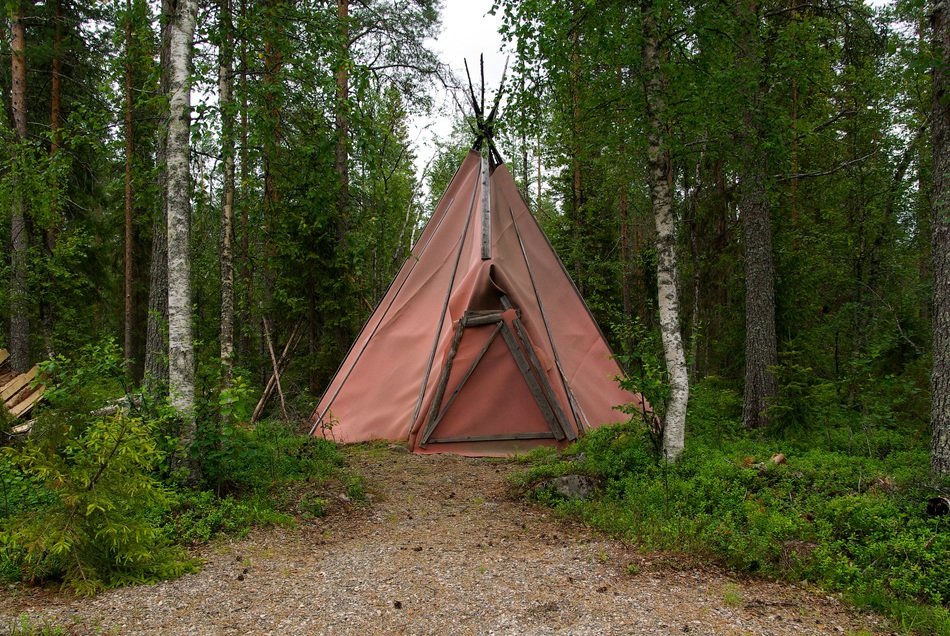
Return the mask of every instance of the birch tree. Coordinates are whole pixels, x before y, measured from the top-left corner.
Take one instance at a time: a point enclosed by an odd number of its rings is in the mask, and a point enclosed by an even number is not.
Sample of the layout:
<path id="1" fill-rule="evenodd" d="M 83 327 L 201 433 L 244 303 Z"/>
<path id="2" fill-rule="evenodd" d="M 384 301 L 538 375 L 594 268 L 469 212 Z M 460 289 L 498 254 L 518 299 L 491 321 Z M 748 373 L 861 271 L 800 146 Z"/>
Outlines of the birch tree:
<path id="1" fill-rule="evenodd" d="M 663 73 L 660 64 L 660 36 L 654 7 L 650 0 L 641 4 L 642 12 L 643 50 L 642 54 L 648 125 L 647 129 L 649 173 L 648 178 L 657 235 L 657 274 L 659 319 L 665 360 L 670 386 L 670 394 L 663 424 L 662 450 L 666 461 L 675 461 L 684 449 L 686 410 L 689 392 L 689 384 L 679 320 L 679 296 L 677 284 L 676 229 L 671 188 L 671 164 L 663 117 L 665 109 Z"/>
<path id="2" fill-rule="evenodd" d="M 189 76 L 197 9 L 196 0 L 177 0 L 171 22 L 169 57 L 169 112 L 166 154 L 168 285 L 169 391 L 171 404 L 183 421 L 179 453 L 191 445 L 195 437 L 194 388 L 194 369 L 195 365 L 192 333 L 190 231 L 190 198 L 191 186 L 190 163 L 190 80 Z M 197 466 L 190 466 L 191 477 L 195 479 Z M 180 466 L 184 458 L 178 456 L 177 462 Z"/>
<path id="3" fill-rule="evenodd" d="M 221 137 L 223 172 L 221 217 L 221 243 L 220 256 L 221 278 L 221 307 L 220 358 L 222 366 L 222 387 L 229 387 L 233 370 L 234 340 L 234 296 L 233 229 L 235 185 L 235 112 L 232 93 L 233 81 L 233 52 L 232 9 L 230 0 L 220 0 L 220 6 L 219 101 L 221 116 Z"/>

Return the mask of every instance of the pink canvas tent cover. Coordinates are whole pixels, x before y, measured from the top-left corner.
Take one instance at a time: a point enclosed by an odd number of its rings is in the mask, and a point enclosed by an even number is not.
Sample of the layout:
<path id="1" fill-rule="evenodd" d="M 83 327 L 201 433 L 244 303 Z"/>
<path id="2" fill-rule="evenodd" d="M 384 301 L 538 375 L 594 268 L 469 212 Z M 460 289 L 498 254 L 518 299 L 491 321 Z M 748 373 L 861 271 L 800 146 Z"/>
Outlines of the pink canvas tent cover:
<path id="1" fill-rule="evenodd" d="M 621 372 L 590 313 L 551 246 L 522 199 L 505 165 L 490 171 L 486 160 L 473 151 L 466 157 L 398 275 L 364 327 L 314 411 L 312 433 L 344 443 L 378 440 L 406 441 L 413 452 L 450 452 L 468 455 L 507 455 L 539 445 L 565 444 L 591 428 L 626 418 L 615 407 L 629 402 L 643 406 L 642 398 L 621 389 L 616 380 Z"/>

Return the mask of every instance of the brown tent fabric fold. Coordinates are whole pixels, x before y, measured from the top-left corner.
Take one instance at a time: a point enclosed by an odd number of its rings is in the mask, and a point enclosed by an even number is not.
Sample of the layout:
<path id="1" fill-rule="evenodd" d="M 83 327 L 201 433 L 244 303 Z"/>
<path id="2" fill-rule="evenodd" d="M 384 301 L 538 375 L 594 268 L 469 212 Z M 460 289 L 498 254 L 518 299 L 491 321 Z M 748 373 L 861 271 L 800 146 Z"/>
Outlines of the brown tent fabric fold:
<path id="1" fill-rule="evenodd" d="M 556 254 L 523 201 L 506 166 L 496 167 L 489 179 L 490 220 L 484 237 L 490 237 L 490 258 L 483 260 L 483 159 L 473 151 L 464 160 L 408 258 L 350 350 L 312 415 L 313 434 L 344 443 L 378 440 L 405 441 L 415 453 L 448 452 L 474 456 L 497 456 L 523 452 L 539 445 L 562 445 L 597 426 L 624 419 L 617 406 L 633 402 L 643 408 L 642 397 L 620 389 L 616 379 L 621 373 L 599 329 Z"/>

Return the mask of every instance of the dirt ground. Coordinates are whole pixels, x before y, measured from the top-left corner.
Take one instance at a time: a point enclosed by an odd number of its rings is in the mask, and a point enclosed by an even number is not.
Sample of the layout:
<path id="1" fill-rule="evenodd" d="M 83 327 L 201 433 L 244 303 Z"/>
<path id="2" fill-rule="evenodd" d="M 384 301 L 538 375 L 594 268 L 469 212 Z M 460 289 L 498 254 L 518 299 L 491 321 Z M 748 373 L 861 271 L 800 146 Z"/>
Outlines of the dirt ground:
<path id="1" fill-rule="evenodd" d="M 56 625 L 69 634 L 421 634 L 614 635 L 690 634 L 721 635 L 850 634 L 885 633 L 881 618 L 852 611 L 830 596 L 785 585 L 734 578 L 714 566 L 679 565 L 670 557 L 647 555 L 577 524 L 556 518 L 550 511 L 512 498 L 505 478 L 518 467 L 513 462 L 444 456 L 416 456 L 399 449 L 376 446 L 347 449 L 353 469 L 366 478 L 368 503 L 347 502 L 339 492 L 331 515 L 292 527 L 255 531 L 247 539 L 217 542 L 199 552 L 205 563 L 200 573 L 155 585 L 123 588 L 85 600 L 50 591 L 15 587 L 0 591 L 0 634 L 26 614 L 34 626 Z"/>

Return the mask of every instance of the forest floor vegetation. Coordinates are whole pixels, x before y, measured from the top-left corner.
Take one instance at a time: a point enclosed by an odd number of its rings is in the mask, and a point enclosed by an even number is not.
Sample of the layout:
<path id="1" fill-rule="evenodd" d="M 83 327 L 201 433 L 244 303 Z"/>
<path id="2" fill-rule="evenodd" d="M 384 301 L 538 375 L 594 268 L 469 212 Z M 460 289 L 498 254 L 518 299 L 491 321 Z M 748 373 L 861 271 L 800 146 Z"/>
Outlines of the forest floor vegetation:
<path id="1" fill-rule="evenodd" d="M 596 430 L 562 453 L 547 449 L 524 457 L 527 467 L 512 480 L 526 495 L 644 549 L 676 552 L 694 560 L 713 560 L 736 572 L 772 579 L 816 584 L 826 590 L 844 593 L 855 605 L 884 613 L 901 633 L 950 634 L 950 516 L 927 516 L 927 500 L 949 488 L 929 478 L 926 421 L 916 430 L 910 422 L 828 408 L 812 426 L 775 426 L 770 431 L 747 432 L 741 425 L 741 396 L 711 380 L 694 387 L 690 399 L 686 452 L 676 465 L 658 461 L 645 427 L 630 424 Z M 568 474 L 588 475 L 602 486 L 599 495 L 583 500 L 566 498 L 550 488 L 536 488 L 551 478 Z"/>
<path id="2" fill-rule="evenodd" d="M 176 421 L 166 406 L 151 404 L 145 395 L 126 393 L 123 363 L 116 346 L 108 343 L 85 348 L 74 360 L 58 356 L 42 366 L 47 387 L 45 405 L 39 410 L 30 435 L 0 448 L 0 582 L 60 586 L 80 595 L 91 595 L 112 587 L 161 581 L 196 571 L 200 564 L 187 549 L 205 544 L 220 535 L 245 536 L 254 527 L 295 524 L 297 518 L 324 515 L 327 501 L 319 496 L 323 488 L 341 484 L 356 497 L 362 491 L 359 479 L 346 472 L 342 456 L 332 443 L 297 434 L 291 424 L 263 421 L 254 426 L 236 424 L 249 399 L 239 378 L 214 406 L 203 405 L 201 435 L 188 460 L 200 465 L 200 483 L 184 484 L 170 462 L 176 445 Z"/>
<path id="3" fill-rule="evenodd" d="M 706 636 L 834 634 L 857 636 L 884 633 L 880 616 L 850 610 L 835 597 L 801 588 L 732 574 L 720 567 L 660 552 L 647 552 L 518 497 L 508 481 L 524 465 L 508 460 L 474 459 L 448 455 L 418 456 L 397 445 L 378 444 L 343 447 L 349 471 L 363 476 L 361 491 L 342 481 L 324 493 L 329 514 L 322 516 L 297 512 L 297 524 L 254 529 L 245 537 L 230 535 L 191 548 L 189 554 L 203 563 L 200 571 L 153 585 L 126 586 L 85 598 L 48 588 L 13 587 L 0 594 L 0 627 L 25 624 L 72 634 L 350 634 L 569 634 L 573 636 L 702 634 Z"/>

